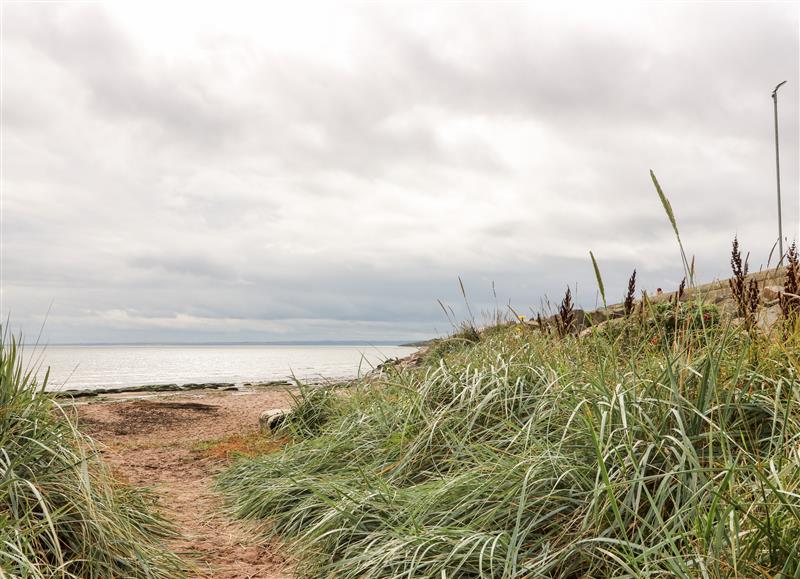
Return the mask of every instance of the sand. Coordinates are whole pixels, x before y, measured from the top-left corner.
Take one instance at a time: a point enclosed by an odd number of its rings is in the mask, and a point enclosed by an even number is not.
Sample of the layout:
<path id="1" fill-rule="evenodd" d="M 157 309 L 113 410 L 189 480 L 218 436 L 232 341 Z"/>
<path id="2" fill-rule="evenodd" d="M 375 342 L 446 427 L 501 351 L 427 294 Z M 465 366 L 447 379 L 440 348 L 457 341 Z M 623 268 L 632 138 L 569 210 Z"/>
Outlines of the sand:
<path id="1" fill-rule="evenodd" d="M 81 429 L 95 438 L 105 459 L 118 477 L 133 485 L 151 488 L 159 497 L 163 515 L 175 523 L 180 534 L 170 545 L 193 565 L 192 577 L 225 579 L 256 578 L 276 579 L 292 577 L 292 564 L 282 553 L 281 545 L 275 542 L 266 542 L 253 525 L 235 520 L 225 513 L 222 499 L 213 489 L 213 477 L 237 455 L 268 451 L 281 443 L 258 434 L 258 416 L 264 410 L 272 408 L 288 408 L 291 400 L 288 393 L 275 389 L 250 392 L 205 391 L 134 398 L 117 397 L 76 406 Z"/>

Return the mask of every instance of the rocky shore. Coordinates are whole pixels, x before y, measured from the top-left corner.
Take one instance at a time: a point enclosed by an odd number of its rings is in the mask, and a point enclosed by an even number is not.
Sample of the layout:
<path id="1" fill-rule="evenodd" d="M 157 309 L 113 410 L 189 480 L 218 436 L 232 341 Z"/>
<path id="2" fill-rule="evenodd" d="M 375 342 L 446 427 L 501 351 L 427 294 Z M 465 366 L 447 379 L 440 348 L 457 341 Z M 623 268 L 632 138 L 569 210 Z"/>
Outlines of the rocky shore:
<path id="1" fill-rule="evenodd" d="M 128 386 L 113 388 L 73 389 L 60 390 L 53 393 L 56 398 L 80 398 L 95 397 L 100 395 L 130 393 L 150 393 L 179 392 L 199 390 L 212 390 L 233 391 L 241 389 L 238 384 L 225 382 L 212 382 L 208 383 L 166 384 L 159 384 Z M 245 388 L 267 388 L 288 387 L 292 385 L 288 380 L 276 380 L 256 383 L 248 382 L 240 385 Z"/>

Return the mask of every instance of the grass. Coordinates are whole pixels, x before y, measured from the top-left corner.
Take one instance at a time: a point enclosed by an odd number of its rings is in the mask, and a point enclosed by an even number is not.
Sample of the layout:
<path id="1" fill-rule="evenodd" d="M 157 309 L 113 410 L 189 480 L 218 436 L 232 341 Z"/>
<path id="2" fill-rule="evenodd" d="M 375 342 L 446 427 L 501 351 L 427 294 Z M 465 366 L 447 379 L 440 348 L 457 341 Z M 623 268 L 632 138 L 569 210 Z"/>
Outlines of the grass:
<path id="1" fill-rule="evenodd" d="M 395 367 L 377 380 L 364 380 L 340 396 L 319 395 L 312 412 L 309 398 L 299 401 L 302 416 L 322 417 L 309 428 L 293 429 L 291 441 L 278 452 L 237 462 L 217 479 L 236 516 L 269 521 L 268 530 L 293 544 L 301 576 L 330 578 L 593 577 L 674 577 L 689 578 L 800 577 L 800 325 L 794 317 L 765 332 L 724 317 L 696 292 L 691 301 L 634 302 L 635 274 L 630 279 L 623 315 L 586 332 L 548 332 L 551 323 L 497 325 L 479 332 L 470 319 L 451 339 L 434 342 L 419 368 Z M 687 260 L 671 205 L 652 174 L 656 189 L 678 241 L 685 278 L 693 285 L 694 261 Z M 569 294 L 560 307 L 561 324 L 572 308 Z"/>
<path id="2" fill-rule="evenodd" d="M 159 579 L 184 576 L 183 563 L 164 548 L 164 539 L 172 534 L 171 527 L 156 513 L 153 496 L 115 481 L 98 457 L 91 440 L 77 431 L 70 416 L 44 392 L 47 376 L 39 383 L 34 372 L 23 368 L 20 351 L 13 338 L 9 340 L 0 330 L 0 482 L 0 577 L 101 579 L 128 577 Z"/>
<path id="3" fill-rule="evenodd" d="M 281 439 L 274 439 L 265 437 L 257 430 L 227 436 L 222 438 L 198 442 L 190 450 L 207 458 L 224 461 L 228 461 L 244 457 L 251 457 L 265 454 L 275 451 L 285 442 Z"/>
<path id="4" fill-rule="evenodd" d="M 421 368 L 399 370 L 375 384 L 356 387 L 347 395 L 325 400 L 327 420 L 276 453 L 238 462 L 218 480 L 238 517 L 271 520 L 272 531 L 295 543 L 303 575 L 317 577 L 795 577 L 800 573 L 800 397 L 797 364 L 799 333 L 784 339 L 747 333 L 704 313 L 706 306 L 682 304 L 671 323 L 655 316 L 642 325 L 637 318 L 625 319 L 583 337 L 556 337 L 509 324 L 474 343 L 457 338 L 450 349 L 438 348 Z"/>

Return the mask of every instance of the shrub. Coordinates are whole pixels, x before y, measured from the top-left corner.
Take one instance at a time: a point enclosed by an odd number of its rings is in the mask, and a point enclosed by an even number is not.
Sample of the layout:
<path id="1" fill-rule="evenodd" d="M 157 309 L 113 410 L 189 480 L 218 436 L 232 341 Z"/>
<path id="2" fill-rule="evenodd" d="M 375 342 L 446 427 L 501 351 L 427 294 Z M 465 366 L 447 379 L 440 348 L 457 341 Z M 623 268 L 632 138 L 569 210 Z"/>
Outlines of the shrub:
<path id="1" fill-rule="evenodd" d="M 651 305 L 651 314 L 650 323 L 665 334 L 669 340 L 673 340 L 679 332 L 687 336 L 705 331 L 718 325 L 720 321 L 719 310 L 713 305 L 700 302 L 677 302 L 669 301 Z"/>

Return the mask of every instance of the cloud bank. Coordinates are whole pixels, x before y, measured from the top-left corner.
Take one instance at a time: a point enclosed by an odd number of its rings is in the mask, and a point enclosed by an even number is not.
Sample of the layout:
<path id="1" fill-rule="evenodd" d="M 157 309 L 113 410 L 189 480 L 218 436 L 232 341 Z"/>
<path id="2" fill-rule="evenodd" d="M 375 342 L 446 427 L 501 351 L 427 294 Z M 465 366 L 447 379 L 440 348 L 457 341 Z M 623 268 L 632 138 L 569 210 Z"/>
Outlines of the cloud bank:
<path id="1" fill-rule="evenodd" d="M 620 4 L 613 7 L 473 4 L 304 4 L 255 8 L 245 4 L 38 4 L 4 4 L 2 29 L 2 314 L 33 336 L 49 309 L 44 338 L 52 342 L 219 341 L 424 338 L 448 330 L 438 297 L 463 314 L 457 276 L 463 279 L 475 312 L 510 303 L 520 312 L 539 307 L 543 295 L 557 300 L 567 283 L 578 286 L 578 302 L 591 307 L 598 301 L 588 250 L 600 261 L 610 301 L 618 301 L 633 267 L 645 288 L 677 286 L 682 276 L 678 250 L 648 176 L 654 168 L 673 204 L 687 250 L 696 256 L 701 280 L 725 275 L 730 240 L 736 232 L 756 268 L 765 263 L 777 235 L 771 89 L 786 78 L 780 97 L 784 231 L 790 240 L 798 235 L 799 19 L 795 3 Z"/>

